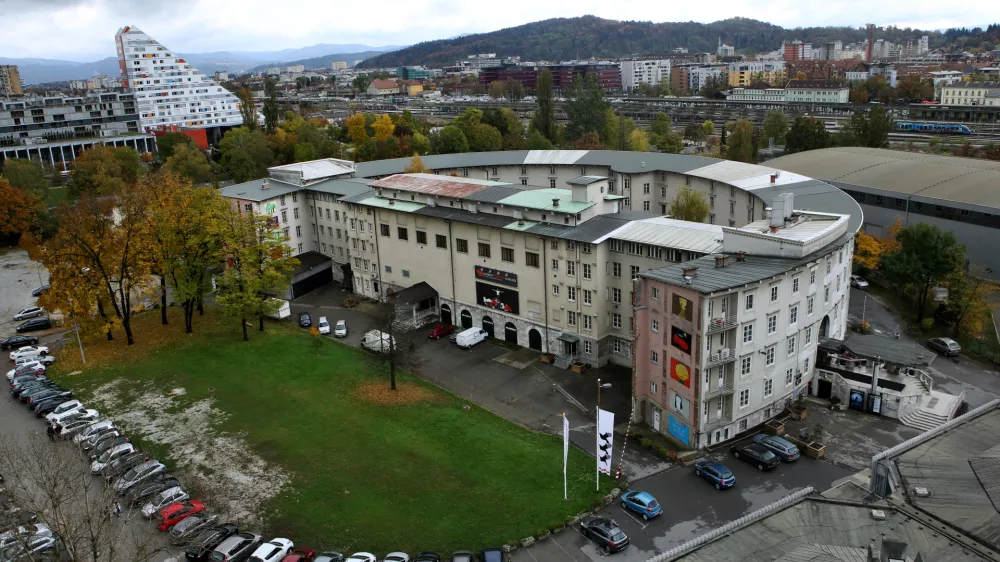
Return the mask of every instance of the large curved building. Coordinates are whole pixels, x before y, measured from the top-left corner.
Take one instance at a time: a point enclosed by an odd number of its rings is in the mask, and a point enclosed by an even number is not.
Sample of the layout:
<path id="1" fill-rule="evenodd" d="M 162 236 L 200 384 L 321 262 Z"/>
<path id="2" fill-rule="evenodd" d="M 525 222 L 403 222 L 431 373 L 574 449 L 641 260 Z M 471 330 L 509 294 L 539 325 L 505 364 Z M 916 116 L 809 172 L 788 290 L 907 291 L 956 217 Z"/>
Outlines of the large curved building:
<path id="1" fill-rule="evenodd" d="M 802 152 L 770 160 L 767 164 L 779 169 L 820 179 L 844 191 L 859 203 L 864 214 L 863 229 L 871 234 L 884 236 L 891 225 L 898 219 L 905 225 L 921 221 L 954 233 L 959 242 L 965 245 L 967 257 L 971 263 L 982 266 L 982 272 L 991 278 L 1000 280 L 1000 254 L 997 250 L 996 238 L 1000 231 L 1000 162 L 994 161 L 891 150 L 854 147 L 842 147 Z"/>
<path id="2" fill-rule="evenodd" d="M 402 323 L 416 326 L 435 320 L 486 331 L 491 336 L 554 355 L 555 365 L 617 363 L 635 368 L 637 416 L 685 444 L 702 445 L 727 439 L 779 412 L 784 400 L 809 387 L 818 337 L 845 335 L 853 236 L 863 220 L 858 204 L 836 187 L 813 178 L 768 167 L 692 156 L 612 151 L 511 151 L 424 156 L 428 173 L 404 174 L 409 158 L 361 163 L 324 160 L 271 168 L 270 177 L 224 188 L 223 192 L 245 211 L 268 215 L 314 272 L 322 261 L 335 264 L 330 274 L 366 297 L 383 299 L 394 294 Z M 709 203 L 708 220 L 699 224 L 667 217 L 671 202 L 683 188 L 701 192 Z"/>

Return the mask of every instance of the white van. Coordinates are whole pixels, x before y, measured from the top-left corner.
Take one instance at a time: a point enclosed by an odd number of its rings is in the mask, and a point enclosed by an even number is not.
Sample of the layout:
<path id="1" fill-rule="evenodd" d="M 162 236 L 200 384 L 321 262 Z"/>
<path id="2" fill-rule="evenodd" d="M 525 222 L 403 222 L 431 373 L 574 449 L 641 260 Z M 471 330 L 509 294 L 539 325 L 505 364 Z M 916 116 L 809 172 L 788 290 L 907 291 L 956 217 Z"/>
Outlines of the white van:
<path id="1" fill-rule="evenodd" d="M 290 303 L 284 300 L 275 298 L 270 298 L 269 307 L 273 307 L 274 312 L 266 315 L 269 318 L 280 320 L 287 318 L 291 316 Z"/>
<path id="2" fill-rule="evenodd" d="M 473 346 L 484 341 L 488 335 L 484 329 L 473 327 L 465 330 L 459 333 L 456 337 L 455 343 L 460 347 L 465 349 L 469 349 Z"/>
<path id="3" fill-rule="evenodd" d="M 371 330 L 366 332 L 361 342 L 361 347 L 379 353 L 388 353 L 394 349 L 398 349 L 396 341 L 389 334 L 376 330 Z"/>

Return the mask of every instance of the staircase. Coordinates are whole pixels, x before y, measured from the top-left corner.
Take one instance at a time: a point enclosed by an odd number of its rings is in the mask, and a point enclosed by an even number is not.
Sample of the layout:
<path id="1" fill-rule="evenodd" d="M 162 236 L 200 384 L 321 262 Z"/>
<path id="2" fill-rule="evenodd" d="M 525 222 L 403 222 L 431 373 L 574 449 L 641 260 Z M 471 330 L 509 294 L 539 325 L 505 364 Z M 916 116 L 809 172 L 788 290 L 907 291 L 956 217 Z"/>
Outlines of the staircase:
<path id="1" fill-rule="evenodd" d="M 947 422 L 949 418 L 945 416 L 936 414 L 922 409 L 920 409 L 905 415 L 899 418 L 901 422 L 905 425 L 919 429 L 923 431 L 928 431 L 937 427 Z"/>
<path id="2" fill-rule="evenodd" d="M 562 356 L 557 356 L 553 362 L 553 367 L 560 369 L 565 369 L 569 368 L 572 363 L 574 359 L 574 355 L 560 355 Z"/>

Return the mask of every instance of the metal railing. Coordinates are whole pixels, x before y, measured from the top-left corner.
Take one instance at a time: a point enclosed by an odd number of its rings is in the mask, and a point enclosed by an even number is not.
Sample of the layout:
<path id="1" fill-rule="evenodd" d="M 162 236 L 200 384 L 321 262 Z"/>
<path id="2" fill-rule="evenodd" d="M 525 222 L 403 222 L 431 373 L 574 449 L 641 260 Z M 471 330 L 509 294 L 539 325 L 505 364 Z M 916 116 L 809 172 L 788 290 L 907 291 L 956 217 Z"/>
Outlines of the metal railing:
<path id="1" fill-rule="evenodd" d="M 706 368 L 724 364 L 736 360 L 735 348 L 722 348 L 709 355 L 706 362 Z"/>
<path id="2" fill-rule="evenodd" d="M 706 326 L 706 333 L 710 334 L 734 328 L 736 327 L 737 323 L 736 315 L 734 314 L 729 316 L 711 319 Z"/>
<path id="3" fill-rule="evenodd" d="M 704 428 L 706 431 L 710 431 L 722 426 L 728 424 L 732 422 L 732 417 L 731 413 L 723 413 L 723 415 L 709 421 L 704 424 Z"/>
<path id="4" fill-rule="evenodd" d="M 734 384 L 730 381 L 726 381 L 723 385 L 718 387 L 712 388 L 704 393 L 703 398 L 706 399 L 710 399 L 720 395 L 726 395 L 734 393 Z"/>

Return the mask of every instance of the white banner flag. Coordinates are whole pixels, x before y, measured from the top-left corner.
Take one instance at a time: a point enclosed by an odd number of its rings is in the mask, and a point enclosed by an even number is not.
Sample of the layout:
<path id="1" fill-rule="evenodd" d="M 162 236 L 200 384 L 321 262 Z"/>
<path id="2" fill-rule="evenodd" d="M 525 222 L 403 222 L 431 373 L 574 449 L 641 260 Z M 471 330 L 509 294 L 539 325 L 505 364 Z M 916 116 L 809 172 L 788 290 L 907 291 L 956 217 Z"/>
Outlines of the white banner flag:
<path id="1" fill-rule="evenodd" d="M 612 451 L 614 420 L 614 413 L 603 410 L 599 410 L 598 415 L 598 428 L 597 449 L 596 453 L 599 471 L 611 475 Z"/>
<path id="2" fill-rule="evenodd" d="M 567 416 L 564 413 L 563 417 L 564 421 L 563 426 L 564 448 L 564 500 L 568 498 L 567 479 L 567 472 L 568 454 L 570 441 L 569 434 L 570 428 Z"/>

